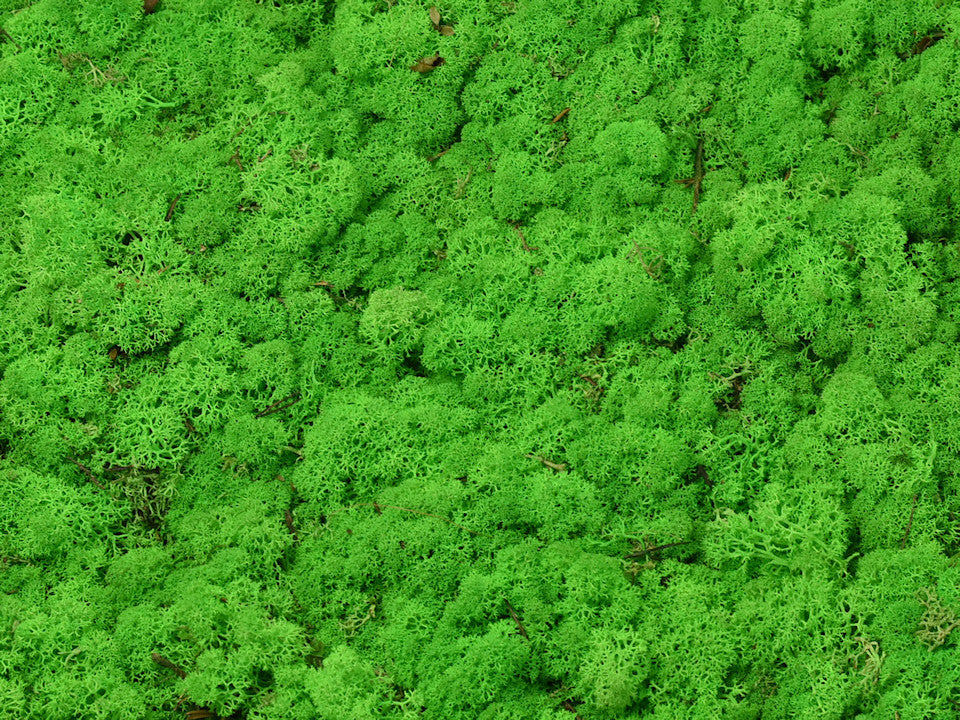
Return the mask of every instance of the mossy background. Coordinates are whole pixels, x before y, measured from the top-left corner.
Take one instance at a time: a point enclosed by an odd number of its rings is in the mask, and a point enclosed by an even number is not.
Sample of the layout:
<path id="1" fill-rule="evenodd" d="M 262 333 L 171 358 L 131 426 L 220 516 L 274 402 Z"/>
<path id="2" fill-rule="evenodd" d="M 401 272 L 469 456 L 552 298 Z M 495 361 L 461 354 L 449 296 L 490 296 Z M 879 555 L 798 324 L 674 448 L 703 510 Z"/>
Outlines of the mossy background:
<path id="1" fill-rule="evenodd" d="M 0 0 L 0 718 L 155 720 L 178 717 L 583 720 L 622 718 L 940 718 L 958 713 L 960 414 L 958 188 L 960 176 L 960 5 L 942 0 L 612 0 L 605 2 L 457 0 L 436 7 L 450 35 L 432 25 L 428 4 L 403 0 L 163 0 L 148 14 L 140 0 Z M 437 54 L 445 61 L 426 73 L 410 67 Z"/>

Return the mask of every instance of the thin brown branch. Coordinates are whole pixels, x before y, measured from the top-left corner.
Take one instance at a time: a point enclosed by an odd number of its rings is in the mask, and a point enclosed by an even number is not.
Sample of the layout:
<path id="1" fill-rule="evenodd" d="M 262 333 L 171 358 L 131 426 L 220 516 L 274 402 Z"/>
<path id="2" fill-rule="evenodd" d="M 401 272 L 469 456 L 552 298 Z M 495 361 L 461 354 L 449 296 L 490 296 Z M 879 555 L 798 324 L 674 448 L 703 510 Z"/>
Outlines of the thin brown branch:
<path id="1" fill-rule="evenodd" d="M 701 191 L 701 185 L 704 178 L 703 165 L 703 150 L 704 142 L 701 137 L 698 143 L 695 161 L 694 177 L 673 181 L 688 186 L 692 186 L 694 190 L 694 194 L 692 214 L 695 214 L 698 204 Z"/>
<path id="2" fill-rule="evenodd" d="M 260 418 L 286 409 L 290 407 L 300 400 L 300 393 L 298 391 L 285 398 L 269 406 L 255 415 L 254 418 Z M 288 403 L 285 405 L 282 403 Z"/>
<path id="3" fill-rule="evenodd" d="M 239 154 L 239 145 L 234 154 L 229 158 L 228 162 L 235 162 L 241 172 L 245 171 L 244 170 Z"/>
<path id="4" fill-rule="evenodd" d="M 88 478 L 92 482 L 103 491 L 107 489 L 100 483 L 91 470 L 82 464 L 72 456 L 68 456 L 67 459 L 74 463 Z"/>
<path id="5" fill-rule="evenodd" d="M 551 123 L 555 123 L 559 121 L 565 117 L 570 111 L 569 106 L 559 113 L 552 119 Z"/>
<path id="6" fill-rule="evenodd" d="M 663 262 L 663 258 L 662 254 L 657 257 L 656 262 L 652 265 L 648 264 L 642 252 L 645 249 L 656 253 L 656 249 L 648 246 L 640 246 L 634 240 L 634 248 L 629 255 L 629 257 L 636 257 L 644 269 L 651 278 L 658 281 L 661 280 L 658 273 L 662 270 Z"/>
<path id="7" fill-rule="evenodd" d="M 529 642 L 530 639 L 518 615 L 508 599 L 504 595 L 503 599 L 512 618 L 517 625 L 522 636 Z"/>
<path id="8" fill-rule="evenodd" d="M 936 29 L 926 36 L 925 36 L 915 43 L 909 51 L 899 54 L 899 57 L 904 60 L 920 54 L 947 36 L 941 29 Z"/>
<path id="9" fill-rule="evenodd" d="M 519 225 L 519 224 L 513 226 L 518 233 L 521 240 L 522 246 L 524 250 L 529 252 L 539 250 L 539 247 L 532 247 L 527 244 L 525 237 Z"/>
<path id="10" fill-rule="evenodd" d="M 22 48 L 4 28 L 0 28 L 0 34 L 4 37 L 10 42 L 16 46 L 17 50 L 22 52 Z"/>
<path id="11" fill-rule="evenodd" d="M 714 487 L 714 483 L 710 479 L 707 470 L 706 466 L 700 464 L 696 466 L 695 470 L 697 474 L 711 489 Z"/>
<path id="12" fill-rule="evenodd" d="M 545 466 L 558 471 L 567 471 L 567 466 L 565 463 L 557 464 L 541 456 L 532 454 L 526 454 L 524 457 L 531 459 L 535 459 L 539 461 Z"/>
<path id="13" fill-rule="evenodd" d="M 177 665 L 165 657 L 155 652 L 151 654 L 151 658 L 155 663 L 173 671 L 183 680 L 186 676 L 186 672 Z"/>
<path id="14" fill-rule="evenodd" d="M 217 720 L 218 716 L 216 713 L 206 708 L 199 708 L 199 709 L 187 711 L 185 714 L 185 720 L 207 720 L 212 719 Z"/>
<path id="15" fill-rule="evenodd" d="M 295 545 L 299 543 L 299 538 L 295 526 L 294 526 L 292 514 L 289 508 L 285 508 L 285 523 L 287 528 L 293 537 Z"/>
<path id="16" fill-rule="evenodd" d="M 625 556 L 626 559 L 640 558 L 652 552 L 664 549 L 692 543 L 694 541 L 684 541 L 655 546 L 631 553 Z"/>
<path id="17" fill-rule="evenodd" d="M 175 208 L 182 194 L 182 192 L 176 196 L 172 202 L 169 207 L 166 215 L 164 219 L 165 222 L 169 222 L 172 218 Z"/>

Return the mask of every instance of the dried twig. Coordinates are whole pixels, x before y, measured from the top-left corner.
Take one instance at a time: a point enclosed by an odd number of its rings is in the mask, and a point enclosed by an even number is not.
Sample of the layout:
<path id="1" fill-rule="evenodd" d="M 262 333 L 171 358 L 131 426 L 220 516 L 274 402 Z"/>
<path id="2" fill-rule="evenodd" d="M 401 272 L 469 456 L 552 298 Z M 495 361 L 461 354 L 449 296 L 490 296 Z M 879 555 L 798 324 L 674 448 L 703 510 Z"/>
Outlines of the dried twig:
<path id="1" fill-rule="evenodd" d="M 708 474 L 707 469 L 704 465 L 698 464 L 695 469 L 697 474 L 711 489 L 714 487 L 714 483 L 710 479 Z"/>
<path id="2" fill-rule="evenodd" d="M 461 180 L 458 176 L 457 181 L 457 188 L 454 195 L 455 199 L 460 199 L 464 194 L 466 185 L 468 184 L 472 176 L 472 167 L 468 167 L 468 173 L 465 179 Z"/>
<path id="3" fill-rule="evenodd" d="M 293 522 L 292 513 L 288 507 L 285 511 L 285 523 L 287 528 L 293 537 L 294 539 L 294 543 L 298 545 L 299 541 L 297 532 Z"/>
<path id="4" fill-rule="evenodd" d="M 82 464 L 75 458 L 68 455 L 67 459 L 74 463 L 88 478 L 92 482 L 99 488 L 102 490 L 107 490 L 98 480 L 92 472 L 92 471 Z"/>
<path id="5" fill-rule="evenodd" d="M 650 277 L 655 280 L 660 280 L 659 272 L 661 272 L 663 264 L 663 254 L 658 256 L 656 262 L 652 264 L 648 264 L 643 255 L 642 250 L 648 250 L 655 253 L 657 249 L 647 246 L 639 246 L 634 240 L 634 249 L 629 253 L 628 257 L 637 257 L 641 265 Z"/>
<path id="6" fill-rule="evenodd" d="M 210 710 L 205 708 L 199 708 L 201 709 L 192 710 L 185 712 L 185 720 L 208 720 L 212 718 L 216 720 L 218 718 L 217 714 Z"/>
<path id="7" fill-rule="evenodd" d="M 539 250 L 539 247 L 532 247 L 527 244 L 525 237 L 521 229 L 519 224 L 513 226 L 521 239 L 522 247 L 524 250 L 529 252 Z"/>
<path id="8" fill-rule="evenodd" d="M 254 418 L 260 418 L 286 409 L 298 402 L 301 397 L 299 391 L 297 391 L 285 398 L 269 406 L 255 415 Z M 282 403 L 288 403 L 285 405 Z"/>
<path id="9" fill-rule="evenodd" d="M 164 219 L 165 222 L 169 222 L 172 218 L 174 210 L 182 194 L 182 192 L 176 196 L 172 202 L 169 207 L 166 215 Z"/>
<path id="10" fill-rule="evenodd" d="M 523 457 L 539 460 L 545 466 L 558 471 L 567 471 L 567 465 L 564 463 L 561 464 L 555 463 L 539 455 L 527 454 Z"/>
<path id="11" fill-rule="evenodd" d="M 0 40 L 6 38 L 10 42 L 14 44 L 18 51 L 22 52 L 22 48 L 4 28 L 0 28 Z"/>
<path id="12" fill-rule="evenodd" d="M 704 178 L 703 165 L 703 150 L 704 142 L 701 137 L 698 143 L 695 161 L 694 176 L 690 178 L 673 181 L 688 186 L 693 186 L 694 190 L 694 194 L 692 214 L 695 214 L 698 204 L 701 191 L 701 185 Z"/>
<path id="13" fill-rule="evenodd" d="M 626 559 L 630 559 L 642 557 L 652 552 L 664 549 L 687 544 L 690 544 L 694 541 L 681 541 L 657 546 L 653 546 L 642 550 L 631 553 L 625 556 Z"/>
<path id="14" fill-rule="evenodd" d="M 941 29 L 935 29 L 931 34 L 924 37 L 915 43 L 909 51 L 899 54 L 899 57 L 904 60 L 916 55 L 920 54 L 946 36 L 946 35 Z"/>
<path id="15" fill-rule="evenodd" d="M 186 676 L 186 672 L 174 663 L 165 657 L 155 652 L 151 654 L 152 660 L 157 664 L 173 671 L 183 680 Z"/>
<path id="16" fill-rule="evenodd" d="M 504 595 L 503 599 L 512 618 L 517 625 L 522 636 L 529 641 L 530 639 L 518 615 L 508 599 Z"/>
<path id="17" fill-rule="evenodd" d="M 565 117 L 570 111 L 569 107 L 565 108 L 558 114 L 552 119 L 551 123 L 555 123 L 559 121 Z"/>
<path id="18" fill-rule="evenodd" d="M 240 147 L 238 145 L 235 152 L 228 160 L 228 162 L 235 162 L 241 172 L 245 171 L 244 170 L 239 154 Z"/>

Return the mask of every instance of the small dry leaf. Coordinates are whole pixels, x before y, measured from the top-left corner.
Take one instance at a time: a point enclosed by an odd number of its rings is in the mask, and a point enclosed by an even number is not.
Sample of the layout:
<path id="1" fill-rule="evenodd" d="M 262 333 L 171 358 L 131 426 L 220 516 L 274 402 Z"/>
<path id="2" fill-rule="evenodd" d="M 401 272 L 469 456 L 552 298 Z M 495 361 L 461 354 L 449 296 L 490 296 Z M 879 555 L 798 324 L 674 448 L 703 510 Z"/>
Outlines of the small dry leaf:
<path id="1" fill-rule="evenodd" d="M 440 33 L 445 36 L 450 36 L 454 34 L 454 29 L 448 25 L 444 25 L 439 28 Z"/>
<path id="2" fill-rule="evenodd" d="M 429 10 L 429 14 L 431 22 L 435 30 L 440 30 L 440 21 L 441 17 L 439 11 L 435 6 L 431 6 Z"/>
<path id="3" fill-rule="evenodd" d="M 149 14 L 153 13 L 158 3 L 158 0 L 143 0 L 143 10 L 144 14 Z"/>
<path id="4" fill-rule="evenodd" d="M 426 57 L 421 59 L 409 68 L 413 71 L 422 73 L 428 72 L 445 63 L 445 60 L 438 54 L 431 57 Z"/>

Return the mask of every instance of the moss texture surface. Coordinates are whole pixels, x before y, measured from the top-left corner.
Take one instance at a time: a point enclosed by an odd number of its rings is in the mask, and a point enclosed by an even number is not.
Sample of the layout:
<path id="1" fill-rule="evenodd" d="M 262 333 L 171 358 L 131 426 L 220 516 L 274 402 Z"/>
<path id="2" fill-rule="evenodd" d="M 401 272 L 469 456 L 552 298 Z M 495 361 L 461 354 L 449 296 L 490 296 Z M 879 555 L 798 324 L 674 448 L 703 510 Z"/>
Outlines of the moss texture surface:
<path id="1" fill-rule="evenodd" d="M 960 704 L 960 568 L 960 375 L 957 195 L 960 183 L 960 5 L 939 0 L 605 0 L 456 0 L 437 6 L 410 1 L 0 0 L 0 718 L 130 720 L 181 718 L 502 720 L 951 718 Z"/>

